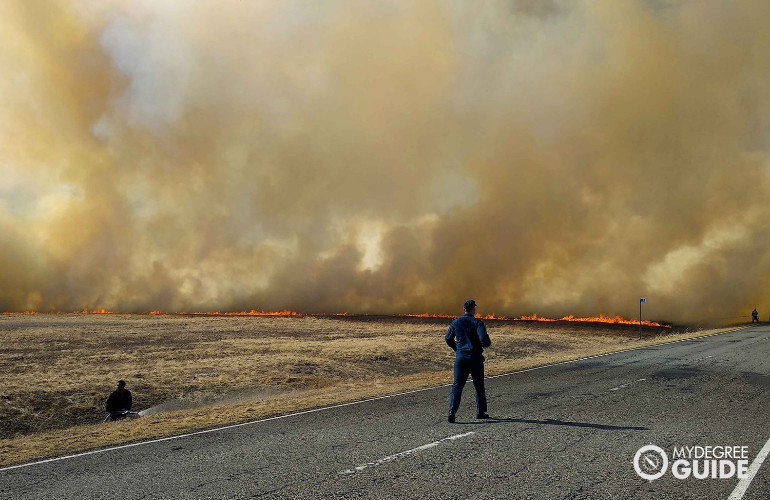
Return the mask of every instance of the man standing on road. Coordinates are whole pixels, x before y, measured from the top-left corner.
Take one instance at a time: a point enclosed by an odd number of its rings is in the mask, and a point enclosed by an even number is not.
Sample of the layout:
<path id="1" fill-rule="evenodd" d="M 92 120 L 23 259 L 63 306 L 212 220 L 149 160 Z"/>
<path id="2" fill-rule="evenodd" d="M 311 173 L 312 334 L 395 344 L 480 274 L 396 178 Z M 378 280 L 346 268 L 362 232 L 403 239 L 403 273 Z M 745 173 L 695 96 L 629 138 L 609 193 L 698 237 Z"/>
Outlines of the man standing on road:
<path id="1" fill-rule="evenodd" d="M 464 303 L 465 314 L 452 322 L 445 336 L 445 341 L 456 354 L 454 366 L 454 380 L 450 395 L 450 408 L 447 422 L 454 423 L 456 413 L 459 408 L 463 389 L 470 373 L 475 390 L 477 411 L 476 419 L 484 419 L 491 418 L 487 414 L 487 404 L 484 383 L 484 363 L 483 348 L 491 346 L 491 342 L 483 322 L 475 317 L 476 309 L 476 304 L 474 300 L 469 300 Z"/>

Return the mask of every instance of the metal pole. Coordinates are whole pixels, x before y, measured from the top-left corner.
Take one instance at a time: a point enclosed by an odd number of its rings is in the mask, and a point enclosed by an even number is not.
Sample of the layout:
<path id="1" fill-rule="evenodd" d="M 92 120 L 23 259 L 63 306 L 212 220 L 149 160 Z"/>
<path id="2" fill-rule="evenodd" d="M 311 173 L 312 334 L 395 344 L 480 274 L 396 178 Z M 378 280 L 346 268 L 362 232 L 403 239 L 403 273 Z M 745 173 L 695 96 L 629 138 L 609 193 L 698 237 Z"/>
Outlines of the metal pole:
<path id="1" fill-rule="evenodd" d="M 642 338 L 642 305 L 643 301 L 644 300 L 640 299 L 639 304 L 639 340 L 643 339 Z"/>

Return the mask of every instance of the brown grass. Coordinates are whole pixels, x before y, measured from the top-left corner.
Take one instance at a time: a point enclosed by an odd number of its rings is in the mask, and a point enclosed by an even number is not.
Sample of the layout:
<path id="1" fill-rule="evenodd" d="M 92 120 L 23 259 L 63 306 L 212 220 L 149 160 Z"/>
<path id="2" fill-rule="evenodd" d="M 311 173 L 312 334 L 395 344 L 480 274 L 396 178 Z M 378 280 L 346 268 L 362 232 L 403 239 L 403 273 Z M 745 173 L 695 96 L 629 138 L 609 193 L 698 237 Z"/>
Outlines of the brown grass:
<path id="1" fill-rule="evenodd" d="M 451 382 L 452 354 L 442 340 L 449 320 L 386 317 L 298 318 L 152 316 L 126 315 L 0 315 L 0 466 L 111 445 L 166 436 L 331 404 Z M 679 339 L 701 333 L 645 328 L 646 340 L 638 341 L 635 327 L 487 321 L 494 348 L 487 351 L 487 373 L 491 375 L 596 354 Z M 120 378 L 127 380 L 137 410 L 152 408 L 165 410 L 134 421 L 102 424 L 104 400 Z"/>

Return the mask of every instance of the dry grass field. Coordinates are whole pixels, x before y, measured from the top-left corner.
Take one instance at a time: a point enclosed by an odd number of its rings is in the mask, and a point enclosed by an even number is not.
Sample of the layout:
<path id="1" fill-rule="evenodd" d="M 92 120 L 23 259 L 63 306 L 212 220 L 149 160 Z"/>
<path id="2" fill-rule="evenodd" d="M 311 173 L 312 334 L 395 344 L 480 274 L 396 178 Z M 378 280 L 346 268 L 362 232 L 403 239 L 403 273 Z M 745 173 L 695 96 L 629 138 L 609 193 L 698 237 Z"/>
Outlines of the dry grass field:
<path id="1" fill-rule="evenodd" d="M 450 320 L 423 318 L 375 317 L 232 317 L 112 315 L 38 315 L 0 314 L 0 466 L 148 438 L 165 436 L 309 408 L 451 382 L 453 354 L 442 339 Z M 491 375 L 579 357 L 674 340 L 698 334 L 674 329 L 645 328 L 645 341 L 637 340 L 638 330 L 634 326 L 486 321 L 493 345 L 487 352 L 487 373 Z M 147 410 L 140 420 L 104 424 L 104 401 L 118 379 L 125 379 L 133 395 L 135 410 Z"/>

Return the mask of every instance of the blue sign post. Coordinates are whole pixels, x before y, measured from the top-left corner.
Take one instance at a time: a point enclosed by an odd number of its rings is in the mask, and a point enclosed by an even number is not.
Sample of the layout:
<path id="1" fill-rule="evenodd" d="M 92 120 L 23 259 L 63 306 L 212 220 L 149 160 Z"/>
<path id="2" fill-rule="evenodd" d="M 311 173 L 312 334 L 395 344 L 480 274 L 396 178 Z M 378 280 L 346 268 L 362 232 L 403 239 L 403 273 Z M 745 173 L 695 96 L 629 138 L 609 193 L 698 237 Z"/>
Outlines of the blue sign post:
<path id="1" fill-rule="evenodd" d="M 646 302 L 646 298 L 640 298 L 639 305 L 639 338 L 641 341 L 642 337 L 642 304 Z"/>

